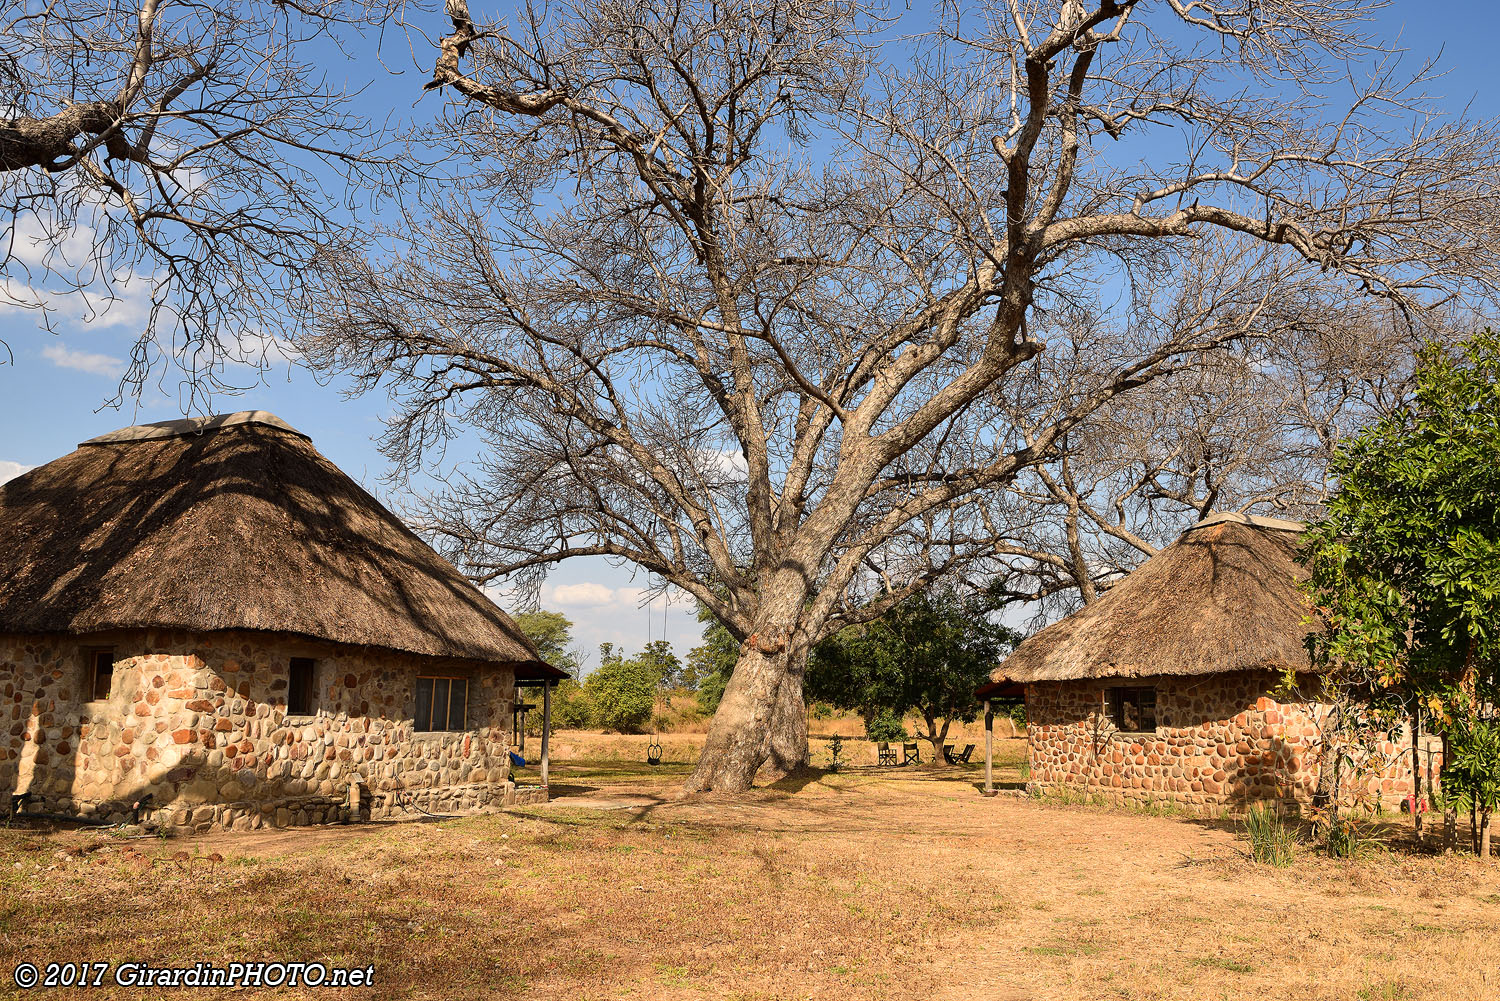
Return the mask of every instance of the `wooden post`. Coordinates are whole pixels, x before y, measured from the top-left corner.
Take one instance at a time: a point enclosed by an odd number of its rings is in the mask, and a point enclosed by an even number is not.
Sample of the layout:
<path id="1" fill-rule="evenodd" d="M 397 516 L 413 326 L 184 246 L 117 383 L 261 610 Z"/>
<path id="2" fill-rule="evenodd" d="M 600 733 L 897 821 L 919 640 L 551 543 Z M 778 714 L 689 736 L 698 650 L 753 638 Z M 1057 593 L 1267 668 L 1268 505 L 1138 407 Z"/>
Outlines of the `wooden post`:
<path id="1" fill-rule="evenodd" d="M 544 790 L 548 788 L 549 780 L 550 710 L 552 680 L 545 680 L 543 690 L 543 725 L 541 739 L 540 764 L 540 783 Z"/>
<path id="2" fill-rule="evenodd" d="M 990 700 L 986 699 L 984 704 L 985 734 L 985 779 L 984 796 L 993 796 L 997 793 L 993 785 L 993 714 Z"/>

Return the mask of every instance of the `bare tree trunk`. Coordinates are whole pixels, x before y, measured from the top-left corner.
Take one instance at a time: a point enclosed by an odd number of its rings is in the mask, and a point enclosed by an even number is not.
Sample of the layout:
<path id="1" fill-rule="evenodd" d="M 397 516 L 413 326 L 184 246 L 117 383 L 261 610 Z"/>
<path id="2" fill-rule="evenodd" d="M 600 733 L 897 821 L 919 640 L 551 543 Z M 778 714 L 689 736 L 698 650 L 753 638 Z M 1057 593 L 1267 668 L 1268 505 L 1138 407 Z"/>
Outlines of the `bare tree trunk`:
<path id="1" fill-rule="evenodd" d="M 787 654 L 784 648 L 766 650 L 753 635 L 744 645 L 712 723 L 696 768 L 684 786 L 689 792 L 716 791 L 735 793 L 749 789 L 757 772 L 766 760 L 773 741 L 767 738 L 780 704 L 780 688 L 786 673 Z"/>
<path id="2" fill-rule="evenodd" d="M 808 647 L 799 628 L 806 593 L 798 575 L 768 581 L 755 631 L 741 645 L 739 658 L 711 725 L 702 754 L 684 789 L 690 792 L 716 791 L 736 793 L 749 789 L 763 765 L 769 765 L 764 777 L 774 780 L 804 765 L 808 758 L 807 714 L 802 692 Z"/>
<path id="3" fill-rule="evenodd" d="M 1479 839 L 1478 856 L 1483 860 L 1488 860 L 1491 853 L 1491 832 L 1492 812 L 1488 810 L 1482 812 Z"/>
<path id="4" fill-rule="evenodd" d="M 927 728 L 927 739 L 932 747 L 932 759 L 934 763 L 942 759 L 942 752 L 951 724 L 951 719 L 944 718 L 942 727 L 939 731 L 936 724 L 936 717 L 924 714 L 924 718 Z"/>
<path id="5" fill-rule="evenodd" d="M 803 691 L 805 660 L 803 656 L 800 665 L 789 664 L 778 689 L 769 728 L 766 734 L 766 754 L 757 776 L 763 782 L 774 782 L 803 768 L 809 761 L 808 726 L 807 709 Z M 794 654 L 788 659 L 796 659 Z"/>

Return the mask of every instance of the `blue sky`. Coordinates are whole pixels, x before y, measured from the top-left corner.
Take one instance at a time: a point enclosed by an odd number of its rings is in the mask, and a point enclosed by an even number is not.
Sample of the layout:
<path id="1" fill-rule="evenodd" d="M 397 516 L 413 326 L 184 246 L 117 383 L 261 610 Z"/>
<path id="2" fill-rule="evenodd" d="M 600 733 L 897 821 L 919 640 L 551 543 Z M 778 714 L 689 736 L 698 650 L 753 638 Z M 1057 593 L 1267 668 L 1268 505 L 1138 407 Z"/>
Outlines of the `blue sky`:
<path id="1" fill-rule="evenodd" d="M 126 298 L 92 322 L 82 321 L 82 309 L 59 303 L 64 318 L 56 335 L 39 329 L 34 313 L 0 306 L 0 337 L 14 353 L 14 365 L 0 365 L 0 480 L 65 454 L 85 438 L 128 424 L 171 419 L 183 411 L 173 380 L 116 410 L 107 407 L 141 316 L 139 304 Z M 218 397 L 215 410 L 269 409 L 309 435 L 322 453 L 379 496 L 387 493 L 382 480 L 389 467 L 374 443 L 389 402 L 380 394 L 345 400 L 340 382 L 323 383 L 290 362 L 268 373 L 263 383 L 237 397 Z M 581 559 L 556 567 L 542 593 L 543 606 L 563 611 L 575 622 L 575 639 L 591 651 L 605 640 L 634 651 L 650 638 L 668 637 L 680 655 L 696 642 L 700 631 L 688 602 L 674 603 L 664 612 L 660 601 L 647 610 L 639 603 L 643 578 L 595 559 Z M 1420 4 L 1399 0 L 1379 16 L 1376 30 L 1387 39 L 1400 39 L 1412 65 L 1441 53 L 1447 76 L 1430 89 L 1454 112 L 1467 105 L 1476 117 L 1500 116 L 1500 99 L 1494 92 L 1495 73 L 1488 35 L 1472 28 L 1482 9 L 1478 3 Z M 432 95 L 414 104 L 423 74 L 410 70 L 400 77 L 386 74 L 374 59 L 363 58 L 328 67 L 331 76 L 345 74 L 352 89 L 369 83 L 364 99 L 377 120 L 389 108 L 397 114 L 425 116 L 438 106 Z M 390 65 L 399 66 L 403 52 L 387 52 Z"/>

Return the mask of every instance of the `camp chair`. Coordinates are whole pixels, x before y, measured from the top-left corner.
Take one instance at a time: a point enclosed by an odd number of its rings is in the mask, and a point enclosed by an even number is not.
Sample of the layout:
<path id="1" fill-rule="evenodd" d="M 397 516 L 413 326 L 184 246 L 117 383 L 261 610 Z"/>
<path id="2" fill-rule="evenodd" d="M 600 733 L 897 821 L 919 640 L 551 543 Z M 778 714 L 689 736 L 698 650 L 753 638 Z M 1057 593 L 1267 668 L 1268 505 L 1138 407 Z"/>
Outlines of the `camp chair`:
<path id="1" fill-rule="evenodd" d="M 967 744 L 964 748 L 961 754 L 954 754 L 954 745 L 945 745 L 943 751 L 945 760 L 951 765 L 965 764 L 969 762 L 970 757 L 975 749 L 975 744 Z"/>
<path id="2" fill-rule="evenodd" d="M 910 764 L 920 764 L 921 762 L 918 745 L 915 742 L 903 743 L 903 755 L 902 766 Z"/>
<path id="3" fill-rule="evenodd" d="M 883 766 L 895 766 L 897 762 L 896 754 L 887 741 L 881 741 L 877 743 L 877 755 L 878 765 Z"/>

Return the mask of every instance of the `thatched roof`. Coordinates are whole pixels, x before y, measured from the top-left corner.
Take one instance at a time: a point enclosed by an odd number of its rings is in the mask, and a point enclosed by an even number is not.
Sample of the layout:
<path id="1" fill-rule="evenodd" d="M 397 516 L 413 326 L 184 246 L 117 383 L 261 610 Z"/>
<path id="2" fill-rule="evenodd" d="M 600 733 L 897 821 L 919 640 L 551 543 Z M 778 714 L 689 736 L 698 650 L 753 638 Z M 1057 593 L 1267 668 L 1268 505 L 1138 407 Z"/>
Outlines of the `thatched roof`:
<path id="1" fill-rule="evenodd" d="M 992 674 L 993 682 L 1034 682 L 1090 678 L 1204 674 L 1257 668 L 1309 670 L 1309 660 L 1304 643 L 1310 606 L 1297 584 L 1305 574 L 1296 561 L 1301 523 L 1226 513 L 1201 521 L 1091 604 L 1028 638 Z"/>
<path id="2" fill-rule="evenodd" d="M 159 627 L 204 631 L 235 629 L 273 631 L 433 656 L 513 664 L 519 676 L 564 676 L 540 660 L 535 649 L 508 616 L 381 504 L 315 450 L 309 439 L 269 413 L 254 412 L 128 428 L 82 443 L 77 450 L 0 486 L 0 632 L 87 633 L 120 628 Z"/>

